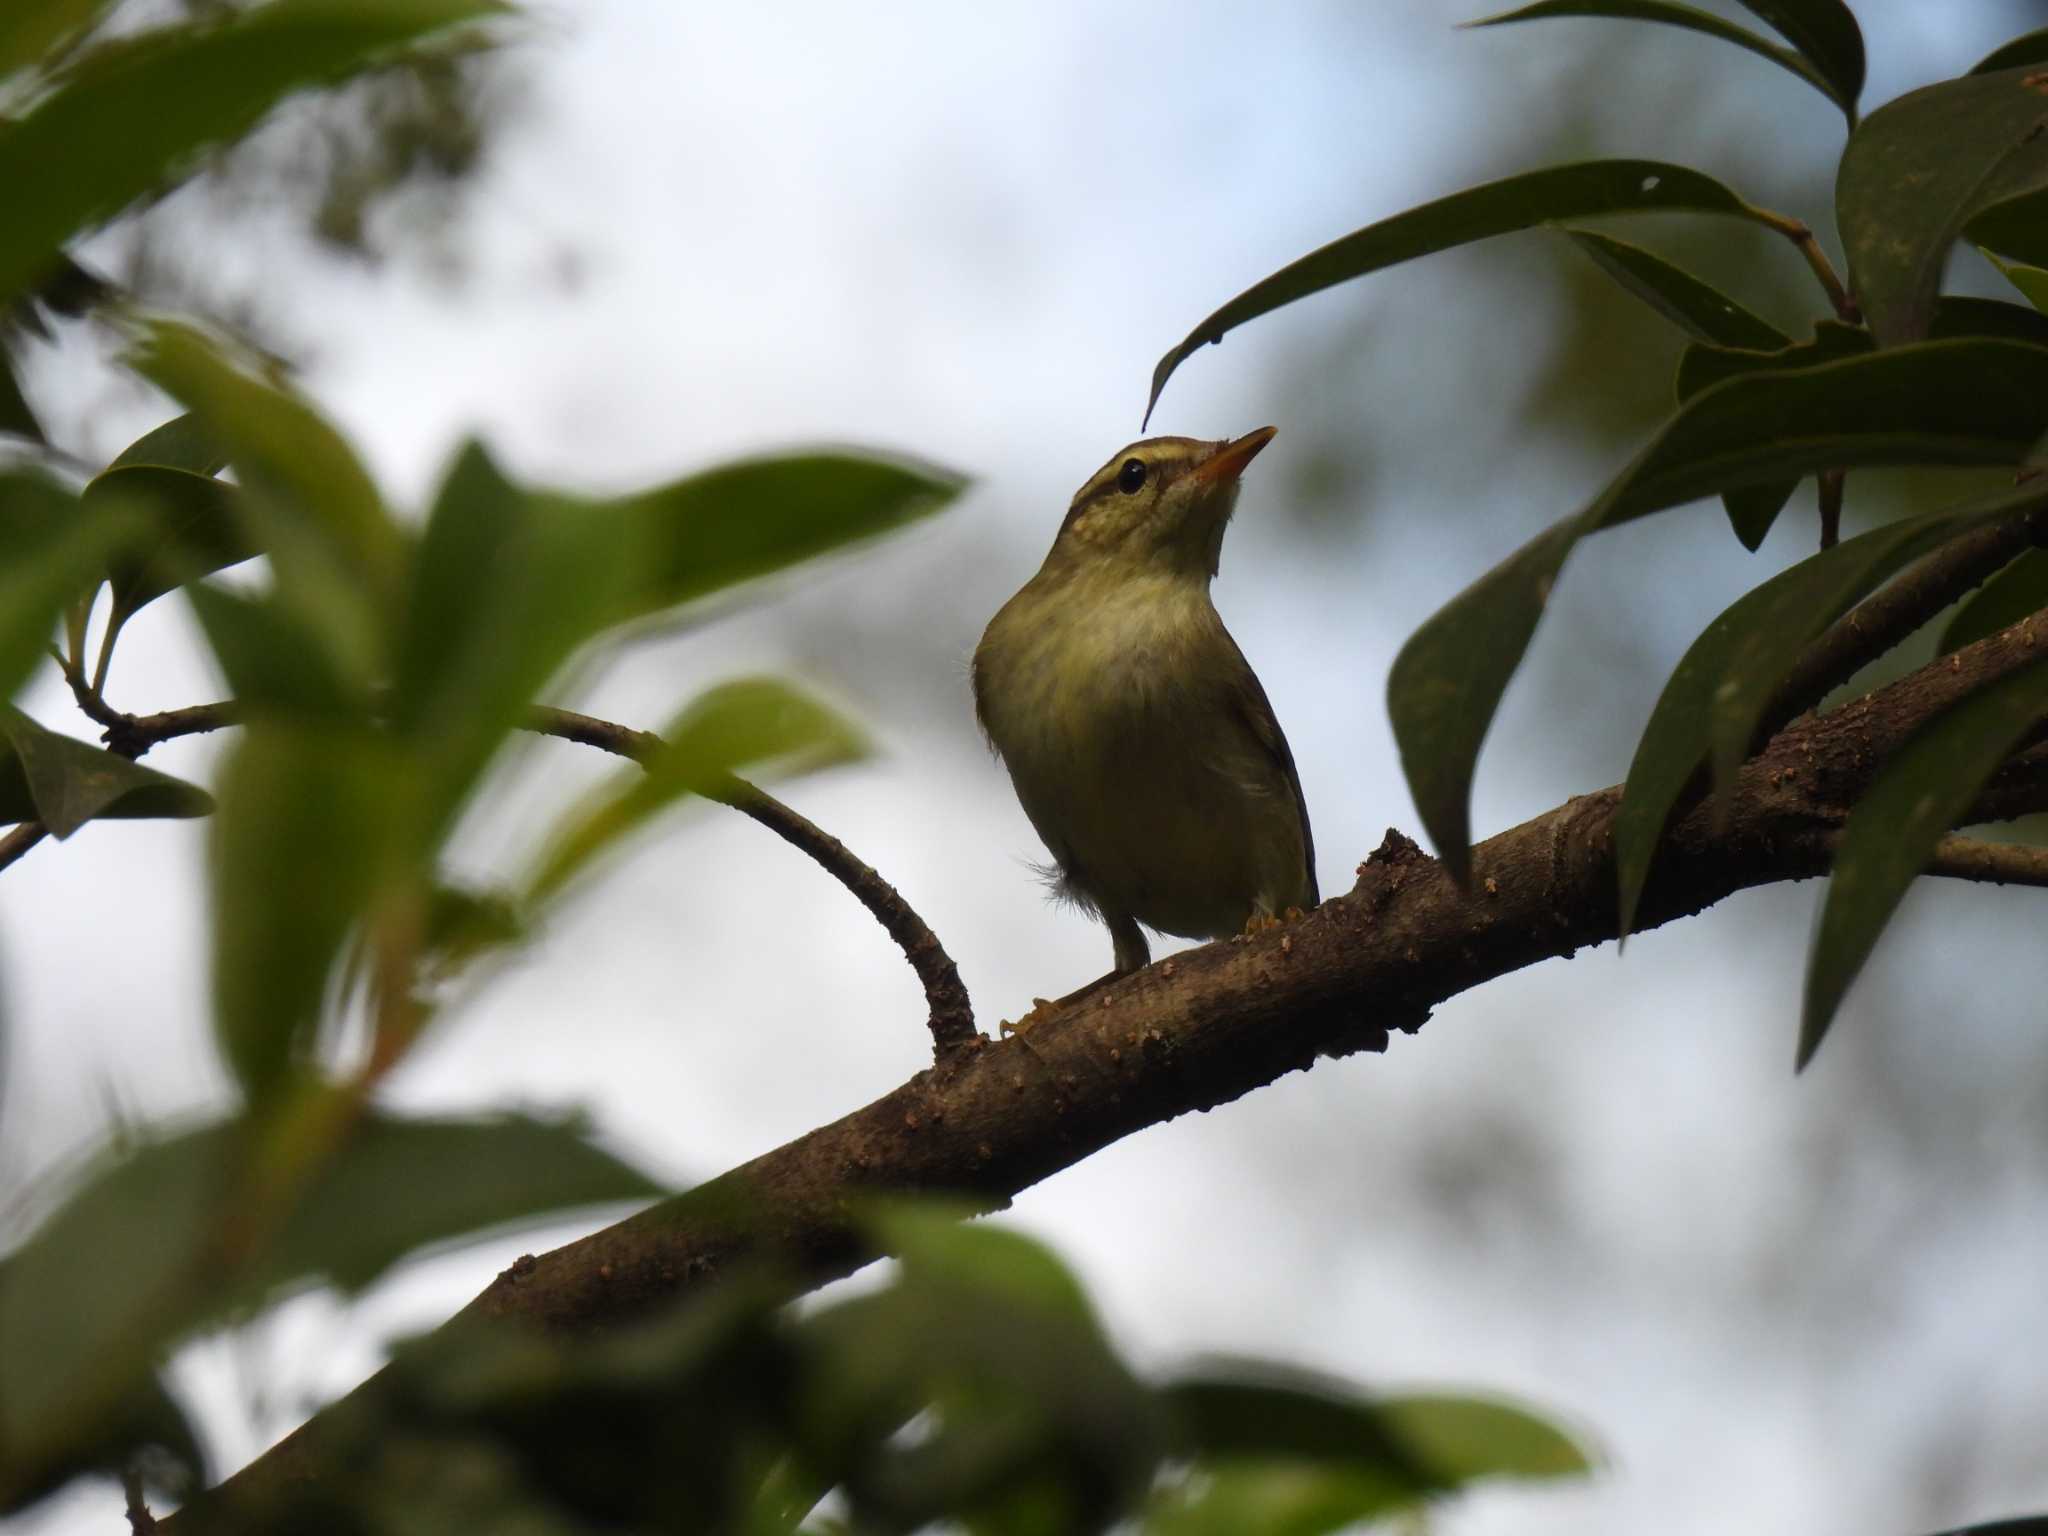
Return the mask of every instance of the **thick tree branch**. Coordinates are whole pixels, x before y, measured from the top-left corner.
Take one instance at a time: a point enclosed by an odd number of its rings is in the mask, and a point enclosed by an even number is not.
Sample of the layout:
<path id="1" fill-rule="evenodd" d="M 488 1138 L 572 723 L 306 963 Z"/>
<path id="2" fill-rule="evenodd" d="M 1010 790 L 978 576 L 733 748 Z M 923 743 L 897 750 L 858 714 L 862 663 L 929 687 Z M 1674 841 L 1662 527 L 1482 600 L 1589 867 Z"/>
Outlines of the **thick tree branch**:
<path id="1" fill-rule="evenodd" d="M 890 883 L 857 857 L 843 843 L 788 806 L 747 781 L 728 774 L 709 794 L 782 837 L 830 873 L 872 914 L 901 949 L 924 989 L 936 1059 L 942 1060 L 979 1040 L 968 995 L 953 961 L 931 929 Z M 664 744 L 659 736 L 557 708 L 539 706 L 528 715 L 527 729 L 597 747 L 643 763 Z"/>
<path id="2" fill-rule="evenodd" d="M 1390 1029 L 1413 1033 L 1439 1003 L 1492 978 L 1614 937 L 1617 918 L 1613 825 L 1621 790 L 1615 786 L 1574 800 L 1477 846 L 1469 891 L 1396 832 L 1359 868 L 1356 884 L 1300 920 L 1254 938 L 1216 943 L 1164 960 L 1040 1018 L 1025 1035 L 975 1042 L 875 1102 L 688 1193 L 548 1254 L 520 1258 L 447 1327 L 510 1319 L 574 1335 L 669 1305 L 753 1255 L 772 1254 L 816 1282 L 848 1273 L 875 1256 L 854 1220 L 862 1193 L 945 1193 L 989 1210 L 1125 1135 L 1191 1111 L 1216 1107 L 1329 1054 L 1384 1048 Z M 1850 807 L 1912 730 L 1977 688 L 2036 658 L 2048 632 L 2020 623 L 1824 716 L 1800 718 L 1742 769 L 1725 806 L 1696 805 L 1673 824 L 1641 902 L 1638 930 L 1693 914 L 1741 889 L 1823 873 Z M 262 1509 L 266 1489 L 323 1477 L 349 1434 L 375 1422 L 381 1375 L 313 1419 L 194 1508 L 195 1515 Z M 1965 818 L 1975 823 L 2048 808 L 2048 748 L 2034 748 L 2011 761 Z"/>

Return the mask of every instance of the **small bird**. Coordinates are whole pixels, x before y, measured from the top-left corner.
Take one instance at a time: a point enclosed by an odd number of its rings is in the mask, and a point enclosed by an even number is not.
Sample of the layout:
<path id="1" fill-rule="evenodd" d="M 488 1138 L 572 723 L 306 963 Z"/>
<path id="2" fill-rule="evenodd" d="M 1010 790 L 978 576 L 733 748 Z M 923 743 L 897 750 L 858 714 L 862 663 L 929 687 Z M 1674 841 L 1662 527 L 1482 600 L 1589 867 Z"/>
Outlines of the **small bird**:
<path id="1" fill-rule="evenodd" d="M 1021 805 L 1057 864 L 1056 888 L 1108 925 L 1114 944 L 1113 978 L 1148 964 L 1151 952 L 1141 924 L 1163 933 L 1209 939 L 1231 936 L 1318 902 L 1310 826 L 1297 770 L 1267 695 L 1213 606 L 1209 590 L 1244 469 L 1277 432 L 1267 426 L 1231 441 L 1149 438 L 1121 450 L 1076 493 L 1042 569 L 994 615 L 974 655 L 973 686 L 979 723 L 1009 771 Z"/>

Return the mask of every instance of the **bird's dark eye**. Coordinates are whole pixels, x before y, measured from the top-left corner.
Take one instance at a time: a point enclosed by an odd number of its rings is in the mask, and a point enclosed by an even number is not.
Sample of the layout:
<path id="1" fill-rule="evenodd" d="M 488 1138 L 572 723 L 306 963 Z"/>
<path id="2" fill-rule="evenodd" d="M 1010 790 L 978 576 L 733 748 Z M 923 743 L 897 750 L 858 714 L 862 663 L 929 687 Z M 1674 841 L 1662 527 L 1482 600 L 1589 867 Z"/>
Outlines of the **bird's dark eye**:
<path id="1" fill-rule="evenodd" d="M 1142 488 L 1147 478 L 1148 468 L 1143 460 L 1133 457 L 1125 461 L 1120 468 L 1117 482 L 1119 490 L 1126 494 L 1133 494 Z"/>

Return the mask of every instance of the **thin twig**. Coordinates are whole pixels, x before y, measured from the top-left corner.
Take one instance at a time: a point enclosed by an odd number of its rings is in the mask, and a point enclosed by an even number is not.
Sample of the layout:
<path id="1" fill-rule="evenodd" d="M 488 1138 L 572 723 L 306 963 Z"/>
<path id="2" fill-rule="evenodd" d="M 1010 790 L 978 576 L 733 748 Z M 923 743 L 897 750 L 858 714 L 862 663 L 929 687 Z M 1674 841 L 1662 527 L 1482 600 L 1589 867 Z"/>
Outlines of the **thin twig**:
<path id="1" fill-rule="evenodd" d="M 956 966 L 932 930 L 890 883 L 846 848 L 843 843 L 776 798 L 747 781 L 728 775 L 708 795 L 742 812 L 809 856 L 851 892 L 899 946 L 924 989 L 936 1058 L 942 1060 L 980 1040 L 967 993 Z M 646 764 L 664 745 L 660 736 L 561 709 L 539 706 L 530 713 L 525 728 L 591 746 Z"/>
<path id="2" fill-rule="evenodd" d="M 0 871 L 4 869 L 19 859 L 47 835 L 47 830 L 40 820 L 31 820 L 20 823 L 0 837 Z"/>
<path id="3" fill-rule="evenodd" d="M 1839 319 L 1846 324 L 1861 325 L 1863 318 L 1859 306 L 1837 274 L 1823 249 L 1819 245 L 1810 226 L 1795 218 L 1752 206 L 1750 212 L 1758 221 L 1790 241 L 1805 259 L 1827 296 Z"/>
<path id="4" fill-rule="evenodd" d="M 122 1471 L 121 1478 L 126 1516 L 132 1536 L 149 1536 L 158 1530 L 158 1524 L 147 1505 L 142 1479 L 139 1473 L 132 1465 Z"/>
<path id="5" fill-rule="evenodd" d="M 1947 836 L 1938 843 L 1924 874 L 1991 883 L 2048 888 L 2048 848 L 1992 842 L 1960 836 Z"/>

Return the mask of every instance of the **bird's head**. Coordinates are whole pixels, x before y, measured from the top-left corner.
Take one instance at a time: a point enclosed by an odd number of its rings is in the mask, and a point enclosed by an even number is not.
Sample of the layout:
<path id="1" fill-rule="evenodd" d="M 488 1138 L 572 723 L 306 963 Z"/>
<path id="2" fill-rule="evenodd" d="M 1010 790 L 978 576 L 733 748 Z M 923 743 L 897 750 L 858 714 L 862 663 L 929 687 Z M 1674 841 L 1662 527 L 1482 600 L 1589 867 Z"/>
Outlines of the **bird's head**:
<path id="1" fill-rule="evenodd" d="M 1253 457 L 1277 434 L 1270 425 L 1235 439 L 1211 441 L 1162 436 L 1137 442 L 1119 451 L 1077 491 L 1055 541 L 1053 559 L 1100 565 L 1163 567 L 1206 578 L 1216 573 L 1223 534 L 1237 497 L 1240 476 Z"/>

